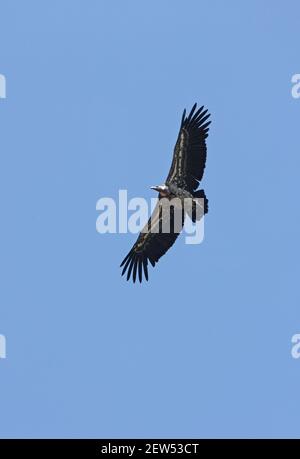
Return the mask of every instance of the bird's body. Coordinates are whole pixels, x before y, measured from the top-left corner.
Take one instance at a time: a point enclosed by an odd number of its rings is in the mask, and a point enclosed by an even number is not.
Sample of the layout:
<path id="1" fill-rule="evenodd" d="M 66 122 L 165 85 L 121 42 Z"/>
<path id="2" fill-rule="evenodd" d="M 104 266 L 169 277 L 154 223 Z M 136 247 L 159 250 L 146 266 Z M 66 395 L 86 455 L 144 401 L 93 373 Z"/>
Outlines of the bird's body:
<path id="1" fill-rule="evenodd" d="M 172 164 L 167 179 L 163 185 L 150 187 L 159 192 L 158 202 L 148 222 L 142 230 L 136 242 L 121 264 L 123 268 L 122 275 L 127 271 L 127 281 L 132 274 L 134 283 L 138 274 L 141 283 L 143 274 L 148 281 L 148 259 L 153 267 L 159 259 L 174 243 L 182 229 L 186 215 L 189 215 L 193 222 L 200 219 L 208 210 L 208 201 L 203 190 L 196 190 L 203 176 L 206 159 L 206 145 L 205 140 L 208 135 L 209 117 L 207 110 L 203 111 L 203 106 L 196 111 L 196 103 L 187 118 L 186 111 L 183 112 L 178 138 L 175 146 Z"/>

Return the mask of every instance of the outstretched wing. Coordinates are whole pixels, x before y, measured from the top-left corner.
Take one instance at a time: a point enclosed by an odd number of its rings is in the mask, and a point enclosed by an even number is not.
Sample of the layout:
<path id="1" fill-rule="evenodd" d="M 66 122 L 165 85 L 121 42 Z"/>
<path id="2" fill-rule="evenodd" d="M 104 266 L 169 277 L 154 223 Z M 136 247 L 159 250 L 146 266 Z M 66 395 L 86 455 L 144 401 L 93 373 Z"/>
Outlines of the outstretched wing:
<path id="1" fill-rule="evenodd" d="M 205 167 L 207 151 L 205 139 L 207 138 L 209 129 L 210 121 L 207 121 L 210 116 L 207 110 L 203 110 L 203 106 L 196 111 L 197 105 L 195 104 L 187 118 L 185 109 L 183 113 L 179 134 L 174 150 L 172 165 L 166 181 L 167 184 L 172 182 L 185 189 L 192 192 L 198 188 L 199 182 L 202 179 Z"/>
<path id="2" fill-rule="evenodd" d="M 185 214 L 183 209 L 178 210 L 172 206 L 169 208 L 169 212 L 163 212 L 161 204 L 161 200 L 159 200 L 148 222 L 142 230 L 135 244 L 119 266 L 123 267 L 122 276 L 127 272 L 127 280 L 129 280 L 132 273 L 133 282 L 135 282 L 138 274 L 139 280 L 142 283 L 143 273 L 148 282 L 148 262 L 149 260 L 153 268 L 158 261 L 169 249 L 173 245 L 182 229 L 184 222 L 184 218 Z M 169 231 L 165 232 L 166 228 Z M 174 223 L 176 219 L 176 224 Z"/>

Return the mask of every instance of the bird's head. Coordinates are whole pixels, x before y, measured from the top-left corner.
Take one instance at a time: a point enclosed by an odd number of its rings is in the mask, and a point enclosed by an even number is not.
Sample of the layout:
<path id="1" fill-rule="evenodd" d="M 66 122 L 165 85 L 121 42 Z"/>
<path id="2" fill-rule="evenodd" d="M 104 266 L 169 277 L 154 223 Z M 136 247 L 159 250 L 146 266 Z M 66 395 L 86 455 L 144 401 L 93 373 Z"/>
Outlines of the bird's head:
<path id="1" fill-rule="evenodd" d="M 169 187 L 167 185 L 163 184 L 164 185 L 151 186 L 151 190 L 152 189 L 160 193 L 161 196 L 168 196 L 169 192 Z"/>

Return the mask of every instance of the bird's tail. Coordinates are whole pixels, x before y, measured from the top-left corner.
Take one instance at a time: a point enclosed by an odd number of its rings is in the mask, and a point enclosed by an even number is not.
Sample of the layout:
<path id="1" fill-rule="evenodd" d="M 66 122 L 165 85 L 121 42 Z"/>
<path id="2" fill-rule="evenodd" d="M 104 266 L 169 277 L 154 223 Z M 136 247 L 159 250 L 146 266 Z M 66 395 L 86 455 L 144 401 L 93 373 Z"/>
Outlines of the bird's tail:
<path id="1" fill-rule="evenodd" d="M 202 216 L 208 212 L 208 200 L 203 189 L 202 189 L 193 193 L 194 198 L 193 201 L 192 211 L 190 216 L 194 224 L 196 220 L 200 220 Z"/>

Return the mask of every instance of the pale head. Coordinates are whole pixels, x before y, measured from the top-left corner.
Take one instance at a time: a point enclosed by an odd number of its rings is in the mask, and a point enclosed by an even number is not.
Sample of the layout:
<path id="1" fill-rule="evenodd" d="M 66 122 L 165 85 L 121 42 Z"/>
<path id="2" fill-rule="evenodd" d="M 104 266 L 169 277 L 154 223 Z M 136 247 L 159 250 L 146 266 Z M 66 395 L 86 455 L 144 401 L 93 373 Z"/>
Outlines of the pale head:
<path id="1" fill-rule="evenodd" d="M 168 196 L 169 192 L 169 187 L 167 185 L 163 184 L 164 185 L 151 186 L 150 188 L 160 193 L 161 196 Z"/>

